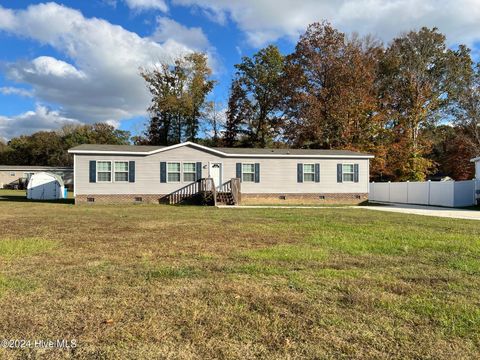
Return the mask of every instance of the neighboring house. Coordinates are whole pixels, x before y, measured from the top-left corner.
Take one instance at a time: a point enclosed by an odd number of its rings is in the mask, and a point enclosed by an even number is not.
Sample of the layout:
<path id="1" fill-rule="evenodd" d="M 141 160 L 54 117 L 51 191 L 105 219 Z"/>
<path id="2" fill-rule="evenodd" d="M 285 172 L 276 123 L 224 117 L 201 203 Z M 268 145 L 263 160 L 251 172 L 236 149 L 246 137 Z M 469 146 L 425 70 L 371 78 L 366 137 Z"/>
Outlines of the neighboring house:
<path id="1" fill-rule="evenodd" d="M 475 194 L 476 204 L 479 205 L 480 205 L 480 157 L 477 157 L 473 159 L 470 160 L 475 163 L 475 180 L 476 178 L 475 187 Z"/>
<path id="2" fill-rule="evenodd" d="M 475 163 L 475 176 L 476 180 L 480 180 L 480 157 L 476 157 L 477 158 L 470 159 L 472 160 L 470 161 Z"/>
<path id="3" fill-rule="evenodd" d="M 64 182 L 66 187 L 73 188 L 73 167 L 61 167 L 39 166 L 0 165 L 0 188 L 17 188 L 21 189 L 26 188 L 29 179 L 33 174 L 41 172 L 49 172 L 61 176 Z"/>
<path id="4" fill-rule="evenodd" d="M 197 186 L 201 179 L 212 178 L 218 193 L 224 193 L 231 190 L 230 186 L 239 183 L 242 203 L 303 203 L 340 202 L 357 203 L 368 199 L 369 169 L 369 159 L 374 157 L 369 154 L 336 150 L 288 149 L 212 148 L 189 142 L 169 146 L 81 145 L 68 150 L 74 157 L 74 191 L 76 203 L 93 202 L 160 202 L 175 199 L 175 195 L 182 196 L 204 189 L 204 185 Z M 239 203 L 240 197 L 231 202 Z M 232 183 L 230 179 L 239 179 Z"/>

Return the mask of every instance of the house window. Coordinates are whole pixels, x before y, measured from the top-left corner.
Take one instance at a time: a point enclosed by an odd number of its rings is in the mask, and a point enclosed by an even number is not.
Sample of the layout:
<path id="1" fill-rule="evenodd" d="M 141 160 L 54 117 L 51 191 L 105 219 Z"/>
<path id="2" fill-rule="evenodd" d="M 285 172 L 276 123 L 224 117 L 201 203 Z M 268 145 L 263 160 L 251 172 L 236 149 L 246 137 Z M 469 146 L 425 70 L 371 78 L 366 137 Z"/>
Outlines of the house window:
<path id="1" fill-rule="evenodd" d="M 10 176 L 16 176 L 16 173 L 14 172 L 10 172 Z"/>
<path id="2" fill-rule="evenodd" d="M 180 182 L 181 178 L 181 170 L 180 163 L 178 162 L 172 162 L 167 164 L 167 181 L 170 182 Z"/>
<path id="3" fill-rule="evenodd" d="M 343 182 L 353 182 L 354 180 L 354 165 L 352 164 L 343 164 L 342 167 L 342 172 Z"/>
<path id="4" fill-rule="evenodd" d="M 100 182 L 111 182 L 112 178 L 112 165 L 111 161 L 97 161 L 97 181 Z"/>
<path id="5" fill-rule="evenodd" d="M 32 172 L 25 172 L 23 175 L 24 179 L 25 178 L 28 182 L 33 174 L 34 176 L 34 173 Z"/>
<path id="6" fill-rule="evenodd" d="M 315 180 L 315 165 L 313 164 L 304 164 L 303 167 L 303 181 L 306 182 L 314 182 Z"/>
<path id="7" fill-rule="evenodd" d="M 192 182 L 196 180 L 196 164 L 193 162 L 187 162 L 183 163 L 183 181 L 186 182 Z"/>
<path id="8" fill-rule="evenodd" d="M 242 164 L 242 181 L 245 182 L 254 182 L 255 180 L 255 165 L 253 164 Z"/>
<path id="9" fill-rule="evenodd" d="M 128 182 L 128 179 L 129 165 L 128 161 L 116 161 L 114 167 L 114 171 L 115 175 L 114 176 L 115 182 Z"/>

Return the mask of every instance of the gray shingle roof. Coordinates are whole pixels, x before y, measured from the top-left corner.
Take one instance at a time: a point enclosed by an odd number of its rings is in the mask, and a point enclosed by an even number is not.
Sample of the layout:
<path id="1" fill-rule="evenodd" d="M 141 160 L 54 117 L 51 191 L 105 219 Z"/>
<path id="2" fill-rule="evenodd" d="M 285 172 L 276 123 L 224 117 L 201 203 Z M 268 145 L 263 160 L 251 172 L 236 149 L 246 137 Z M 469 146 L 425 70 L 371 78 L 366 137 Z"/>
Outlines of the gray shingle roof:
<path id="1" fill-rule="evenodd" d="M 281 149 L 259 148 L 225 148 L 220 147 L 216 148 L 211 148 L 213 149 L 230 154 L 244 154 L 265 155 L 269 154 L 282 155 L 333 155 L 331 156 L 340 155 L 355 155 L 357 156 L 362 155 L 366 156 L 370 154 L 365 153 L 361 153 L 347 150 L 336 150 L 314 149 Z"/>
<path id="2" fill-rule="evenodd" d="M 160 149 L 166 146 L 155 146 L 133 145 L 112 145 L 90 144 L 81 144 L 68 150 L 73 151 L 81 150 L 92 151 L 110 151 L 133 152 L 149 152 Z"/>
<path id="3" fill-rule="evenodd" d="M 248 155 L 269 155 L 302 156 L 371 156 L 371 154 L 357 152 L 346 150 L 305 149 L 281 149 L 259 148 L 246 148 L 204 147 L 215 151 L 219 151 L 226 154 L 235 156 Z M 125 145 L 110 145 L 88 144 L 83 144 L 70 149 L 69 152 L 83 151 L 94 152 L 98 151 L 99 153 L 104 152 L 135 153 L 148 153 L 168 147 L 162 146 L 147 146 Z M 191 145 L 195 146 L 195 144 L 188 143 L 184 145 Z"/>

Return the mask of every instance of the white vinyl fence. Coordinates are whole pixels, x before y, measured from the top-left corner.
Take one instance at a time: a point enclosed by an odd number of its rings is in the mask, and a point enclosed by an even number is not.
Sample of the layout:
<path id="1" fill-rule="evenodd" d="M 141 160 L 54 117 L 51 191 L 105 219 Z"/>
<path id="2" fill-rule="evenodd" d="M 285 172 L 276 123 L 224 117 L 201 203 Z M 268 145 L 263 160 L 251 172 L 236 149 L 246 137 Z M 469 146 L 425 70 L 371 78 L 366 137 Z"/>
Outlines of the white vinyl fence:
<path id="1" fill-rule="evenodd" d="M 468 181 L 456 181 L 434 182 L 430 181 L 424 182 L 402 182 L 370 183 L 369 192 L 369 200 L 372 201 L 413 204 L 439 206 L 454 207 L 475 206 L 476 198 L 480 192 L 480 181 L 472 180 Z"/>

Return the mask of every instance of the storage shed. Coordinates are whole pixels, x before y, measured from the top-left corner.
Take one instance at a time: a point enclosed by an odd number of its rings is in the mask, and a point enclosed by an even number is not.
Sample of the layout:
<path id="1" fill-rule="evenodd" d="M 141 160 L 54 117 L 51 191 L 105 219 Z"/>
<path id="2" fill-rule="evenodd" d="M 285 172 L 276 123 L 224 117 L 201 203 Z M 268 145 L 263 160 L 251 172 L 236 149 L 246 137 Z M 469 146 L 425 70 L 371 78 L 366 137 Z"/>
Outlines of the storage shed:
<path id="1" fill-rule="evenodd" d="M 32 175 L 28 183 L 27 188 L 27 198 L 37 200 L 50 200 L 65 199 L 65 188 L 64 183 L 62 179 L 59 175 L 54 174 L 45 172 L 40 172 Z"/>

